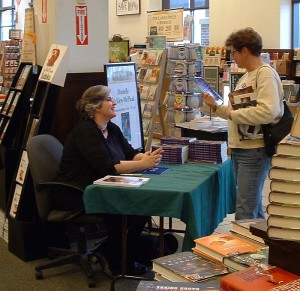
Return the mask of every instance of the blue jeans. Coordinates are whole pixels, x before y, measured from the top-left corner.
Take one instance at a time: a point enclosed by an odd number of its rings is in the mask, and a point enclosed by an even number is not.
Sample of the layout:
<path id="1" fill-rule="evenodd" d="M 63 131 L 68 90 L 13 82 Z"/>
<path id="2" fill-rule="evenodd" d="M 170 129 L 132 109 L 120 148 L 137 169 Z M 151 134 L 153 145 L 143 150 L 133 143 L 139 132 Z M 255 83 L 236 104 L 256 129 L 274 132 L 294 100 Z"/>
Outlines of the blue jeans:
<path id="1" fill-rule="evenodd" d="M 237 149 L 232 149 L 232 161 L 237 182 L 237 200 L 235 218 L 237 220 L 242 219 L 265 218 L 262 202 L 262 192 L 265 180 L 268 174 L 270 167 L 270 159 L 266 153 L 265 148 L 243 149 L 235 148 Z"/>

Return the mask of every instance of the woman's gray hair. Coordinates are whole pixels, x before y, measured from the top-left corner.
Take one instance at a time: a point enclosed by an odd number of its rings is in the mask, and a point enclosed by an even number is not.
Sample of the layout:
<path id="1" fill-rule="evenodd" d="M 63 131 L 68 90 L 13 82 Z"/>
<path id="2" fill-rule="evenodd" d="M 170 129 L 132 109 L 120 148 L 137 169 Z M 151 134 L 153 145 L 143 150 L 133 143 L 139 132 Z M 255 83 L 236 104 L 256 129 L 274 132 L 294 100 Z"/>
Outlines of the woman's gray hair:
<path id="1" fill-rule="evenodd" d="M 80 100 L 77 101 L 76 107 L 81 117 L 85 119 L 89 118 L 92 119 L 96 108 L 101 108 L 103 100 L 105 100 L 108 96 L 109 98 L 110 91 L 111 91 L 109 87 L 102 85 L 97 85 L 89 88 L 84 92 Z"/>

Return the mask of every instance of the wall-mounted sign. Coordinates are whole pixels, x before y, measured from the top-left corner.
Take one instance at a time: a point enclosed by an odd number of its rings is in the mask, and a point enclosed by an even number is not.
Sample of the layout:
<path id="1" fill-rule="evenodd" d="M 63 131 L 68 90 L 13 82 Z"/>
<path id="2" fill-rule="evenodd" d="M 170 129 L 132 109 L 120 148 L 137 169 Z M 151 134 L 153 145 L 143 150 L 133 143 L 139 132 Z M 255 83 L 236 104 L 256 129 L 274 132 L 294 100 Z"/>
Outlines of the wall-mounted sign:
<path id="1" fill-rule="evenodd" d="M 152 12 L 148 12 L 148 35 L 163 35 L 167 37 L 167 41 L 171 42 L 174 41 L 183 41 L 183 9 L 174 9 L 172 10 L 168 10 Z"/>
<path id="2" fill-rule="evenodd" d="M 140 0 L 116 0 L 116 15 L 119 16 L 126 15 L 139 14 L 141 13 L 140 8 Z"/>
<path id="3" fill-rule="evenodd" d="M 88 45 L 88 23 L 87 10 L 87 6 L 75 6 L 76 18 L 76 44 L 79 45 Z"/>

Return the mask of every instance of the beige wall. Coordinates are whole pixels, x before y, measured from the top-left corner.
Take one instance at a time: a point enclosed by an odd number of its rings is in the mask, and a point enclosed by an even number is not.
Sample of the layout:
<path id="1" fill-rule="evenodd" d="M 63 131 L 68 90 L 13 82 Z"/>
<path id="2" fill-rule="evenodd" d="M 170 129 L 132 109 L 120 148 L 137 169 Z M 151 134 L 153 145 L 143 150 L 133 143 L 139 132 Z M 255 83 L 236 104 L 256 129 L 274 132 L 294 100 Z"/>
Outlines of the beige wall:
<path id="1" fill-rule="evenodd" d="M 228 0 L 224 1 L 216 0 L 210 0 L 210 45 L 217 45 L 224 44 L 225 39 L 232 31 L 249 26 L 252 27 L 259 32 L 263 39 L 264 47 L 267 48 L 290 48 L 291 42 L 290 36 L 291 34 L 291 5 L 289 0 Z"/>

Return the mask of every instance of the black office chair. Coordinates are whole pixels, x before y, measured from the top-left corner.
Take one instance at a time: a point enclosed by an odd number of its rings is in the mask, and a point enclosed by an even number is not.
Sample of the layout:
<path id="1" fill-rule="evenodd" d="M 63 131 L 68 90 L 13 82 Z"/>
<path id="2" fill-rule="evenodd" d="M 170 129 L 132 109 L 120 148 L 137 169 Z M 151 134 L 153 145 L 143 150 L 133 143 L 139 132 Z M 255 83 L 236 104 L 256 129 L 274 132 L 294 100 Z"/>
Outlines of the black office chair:
<path id="1" fill-rule="evenodd" d="M 35 192 L 37 206 L 39 215 L 44 225 L 45 235 L 47 238 L 47 230 L 50 230 L 53 225 L 61 226 L 62 223 L 69 227 L 75 227 L 77 231 L 77 250 L 47 246 L 48 255 L 55 258 L 48 262 L 39 265 L 35 267 L 36 275 L 36 279 L 43 279 L 42 269 L 43 270 L 72 263 L 79 263 L 83 269 L 87 277 L 89 287 L 95 287 L 96 285 L 92 268 L 90 263 L 94 259 L 92 255 L 94 250 L 88 250 L 87 245 L 87 231 L 91 225 L 101 225 L 103 222 L 100 216 L 92 215 L 87 215 L 82 208 L 75 211 L 64 211 L 53 209 L 52 201 L 53 192 L 56 187 L 61 187 L 66 188 L 70 191 L 74 191 L 74 195 L 82 195 L 83 190 L 73 186 L 52 181 L 56 175 L 60 162 L 62 156 L 63 148 L 62 144 L 53 136 L 44 134 L 32 137 L 28 142 L 26 147 L 28 156 L 30 173 L 32 178 Z"/>

